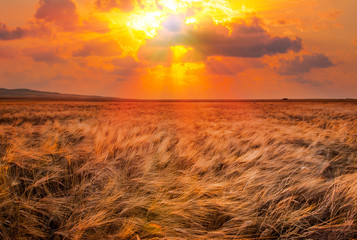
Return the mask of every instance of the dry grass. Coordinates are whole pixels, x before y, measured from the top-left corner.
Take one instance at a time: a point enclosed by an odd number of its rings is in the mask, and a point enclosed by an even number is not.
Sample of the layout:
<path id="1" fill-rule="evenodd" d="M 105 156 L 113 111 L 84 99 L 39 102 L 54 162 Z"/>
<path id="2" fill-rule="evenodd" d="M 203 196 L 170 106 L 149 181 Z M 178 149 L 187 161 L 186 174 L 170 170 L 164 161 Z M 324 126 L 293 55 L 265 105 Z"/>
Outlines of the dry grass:
<path id="1" fill-rule="evenodd" d="M 0 239 L 234 239 L 352 239 L 357 237 L 357 105 L 351 103 L 99 103 L 0 103 Z"/>

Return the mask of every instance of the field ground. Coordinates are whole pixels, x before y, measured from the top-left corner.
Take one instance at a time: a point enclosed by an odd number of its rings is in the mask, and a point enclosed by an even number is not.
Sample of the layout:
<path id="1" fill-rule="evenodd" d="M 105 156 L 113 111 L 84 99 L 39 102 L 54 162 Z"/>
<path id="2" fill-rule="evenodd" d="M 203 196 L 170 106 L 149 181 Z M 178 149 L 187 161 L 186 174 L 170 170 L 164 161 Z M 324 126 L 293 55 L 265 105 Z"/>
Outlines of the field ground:
<path id="1" fill-rule="evenodd" d="M 132 103 L 126 103 L 0 102 L 0 239 L 233 239 L 357 239 L 357 103 L 293 103 L 289 102 L 263 103 Z"/>

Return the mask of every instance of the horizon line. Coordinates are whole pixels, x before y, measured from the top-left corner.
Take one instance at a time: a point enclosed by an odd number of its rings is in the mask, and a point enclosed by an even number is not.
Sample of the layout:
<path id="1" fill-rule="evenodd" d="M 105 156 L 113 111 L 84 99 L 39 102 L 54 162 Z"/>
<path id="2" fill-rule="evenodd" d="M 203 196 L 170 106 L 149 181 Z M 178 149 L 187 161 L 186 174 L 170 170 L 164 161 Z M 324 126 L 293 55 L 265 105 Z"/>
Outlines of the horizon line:
<path id="1" fill-rule="evenodd" d="M 143 99 L 127 98 L 105 97 L 97 97 L 99 98 L 91 97 L 85 97 L 79 98 L 71 97 L 69 98 L 53 97 L 3 97 L 0 96 L 0 101 L 48 101 L 79 102 L 227 102 L 225 103 L 234 102 L 357 102 L 357 98 L 287 98 L 251 99 Z"/>
<path id="2" fill-rule="evenodd" d="M 325 101 L 339 101 L 352 102 L 357 101 L 357 98 L 346 97 L 342 98 L 290 98 L 286 96 L 278 98 L 199 98 L 195 99 L 185 98 L 127 98 L 106 96 L 96 95 L 84 95 L 73 93 L 69 93 L 53 92 L 46 90 L 37 90 L 26 88 L 18 88 L 14 89 L 4 88 L 0 88 L 0 94 L 2 89 L 9 92 L 24 91 L 35 92 L 40 95 L 28 95 L 24 94 L 23 97 L 21 94 L 9 95 L 0 95 L 0 100 L 7 100 L 44 101 L 87 101 L 96 102 L 94 101 L 103 102 L 282 102 L 280 101 L 289 102 L 305 102 L 312 101 L 310 102 Z M 53 94 L 52 96 L 46 95 L 48 94 Z"/>

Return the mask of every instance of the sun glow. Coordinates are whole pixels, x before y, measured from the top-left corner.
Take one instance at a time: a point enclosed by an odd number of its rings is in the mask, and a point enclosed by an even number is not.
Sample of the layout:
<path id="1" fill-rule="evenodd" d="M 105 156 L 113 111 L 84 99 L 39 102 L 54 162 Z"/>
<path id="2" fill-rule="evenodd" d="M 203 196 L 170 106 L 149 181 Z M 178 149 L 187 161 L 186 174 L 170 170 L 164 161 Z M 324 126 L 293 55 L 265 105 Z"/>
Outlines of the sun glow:
<path id="1" fill-rule="evenodd" d="M 178 8 L 179 8 L 179 4 L 174 0 L 160 0 L 159 3 L 161 5 L 165 8 L 168 9 L 173 12 L 177 12 Z"/>
<path id="2" fill-rule="evenodd" d="M 189 50 L 193 50 L 191 48 L 187 48 L 182 46 L 174 46 L 170 48 L 173 53 L 173 60 L 176 61 L 180 60 L 180 58 L 182 58 Z"/>
<path id="3" fill-rule="evenodd" d="M 216 24 L 224 24 L 232 21 L 232 19 L 243 16 L 247 9 L 236 10 L 232 9 L 229 2 L 225 0 L 206 1 L 202 0 L 143 0 L 141 6 L 128 15 L 126 25 L 131 31 L 142 31 L 147 39 L 154 38 L 158 31 L 162 27 L 162 23 L 172 15 L 180 15 L 184 17 L 186 24 L 196 24 L 200 22 L 200 19 L 211 17 Z"/>
<path id="4" fill-rule="evenodd" d="M 165 20 L 164 13 L 158 11 L 156 12 L 145 12 L 138 14 L 132 14 L 129 18 L 127 25 L 128 28 L 135 31 L 143 31 L 146 35 L 149 38 L 153 38 L 156 34 L 158 29 L 163 21 Z"/>
<path id="5" fill-rule="evenodd" d="M 142 45 L 146 44 L 147 40 L 154 38 L 163 27 L 163 23 L 171 17 L 182 18 L 184 24 L 188 25 L 193 24 L 199 24 L 207 18 L 211 18 L 215 24 L 225 25 L 229 29 L 229 23 L 233 21 L 236 18 L 242 18 L 246 12 L 251 12 L 253 9 L 248 9 L 242 6 L 240 10 L 233 9 L 229 1 L 227 0 L 145 0 L 141 0 L 131 12 L 124 12 L 114 9 L 110 12 L 100 14 L 102 18 L 106 18 L 110 24 L 109 26 L 113 34 L 122 36 L 118 40 L 123 49 L 126 49 L 126 52 L 134 56 Z"/>
<path id="6" fill-rule="evenodd" d="M 196 18 L 190 17 L 192 18 L 187 18 L 186 20 L 186 24 L 190 24 L 197 23 L 197 22 Z"/>
<path id="7" fill-rule="evenodd" d="M 118 34 L 121 37 L 117 39 L 124 51 L 123 55 L 130 55 L 136 59 L 143 56 L 138 54 L 141 48 L 161 34 L 159 38 L 163 39 L 160 44 L 165 45 L 165 33 L 169 42 L 170 34 L 182 33 L 186 34 L 187 29 L 192 29 L 208 21 L 213 21 L 214 24 L 225 26 L 229 31 L 232 23 L 238 18 L 244 18 L 246 13 L 253 11 L 242 6 L 241 9 L 233 8 L 228 0 L 141 0 L 132 11 L 124 12 L 114 8 L 111 12 L 103 14 L 112 24 L 110 26 L 114 35 Z M 161 85 L 164 86 L 167 79 L 170 79 L 173 89 L 178 89 L 199 84 L 201 87 L 204 81 L 200 78 L 194 77 L 197 72 L 201 75 L 205 73 L 204 55 L 192 48 L 185 46 L 172 46 L 168 43 L 169 50 L 157 49 L 150 50 L 143 48 L 144 54 L 144 61 L 151 59 L 155 59 L 157 65 L 152 65 L 147 67 L 147 74 L 142 78 L 149 78 L 153 85 L 159 86 L 160 84 L 156 81 L 162 81 Z M 156 68 L 159 66 L 163 68 Z"/>

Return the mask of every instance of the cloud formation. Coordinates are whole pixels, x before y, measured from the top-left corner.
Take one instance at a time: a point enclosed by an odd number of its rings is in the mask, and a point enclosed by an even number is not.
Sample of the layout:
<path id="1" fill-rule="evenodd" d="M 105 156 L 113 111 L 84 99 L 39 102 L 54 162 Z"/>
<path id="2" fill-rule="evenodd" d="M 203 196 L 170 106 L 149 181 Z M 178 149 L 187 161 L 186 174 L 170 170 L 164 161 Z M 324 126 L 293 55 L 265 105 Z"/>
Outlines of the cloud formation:
<path id="1" fill-rule="evenodd" d="M 84 43 L 82 47 L 73 53 L 72 56 L 77 57 L 81 57 L 96 56 L 100 56 L 105 57 L 121 55 L 122 51 L 122 50 L 119 44 L 114 40 L 108 40 L 94 39 Z"/>
<path id="2" fill-rule="evenodd" d="M 313 69 L 320 68 L 327 68 L 335 66 L 335 64 L 324 54 L 318 53 L 314 53 L 316 54 L 298 56 L 291 60 L 281 59 L 280 61 L 281 65 L 278 69 L 277 67 L 277 72 L 282 75 L 296 75 L 303 74 L 309 72 Z"/>
<path id="3" fill-rule="evenodd" d="M 71 30 L 79 22 L 79 18 L 76 6 L 73 1 L 69 0 L 40 0 L 38 9 L 35 14 L 35 19 L 42 20 L 47 22 L 51 22 L 61 27 L 65 30 Z"/>
<path id="4" fill-rule="evenodd" d="M 308 85 L 315 87 L 321 86 L 328 83 L 324 82 L 313 80 L 309 78 L 307 78 L 301 75 L 298 76 L 295 76 L 291 78 L 285 79 L 289 82 L 293 82 L 301 84 Z"/>
<path id="5" fill-rule="evenodd" d="M 0 23 L 0 40 L 11 40 L 24 38 L 26 36 L 26 32 L 28 32 L 23 28 L 18 27 L 12 30 L 8 28 L 6 24 L 2 23 Z"/>
<path id="6" fill-rule="evenodd" d="M 135 1 L 131 0 L 96 0 L 95 3 L 98 9 L 99 9 L 103 11 L 109 11 L 114 8 L 117 8 L 125 12 L 133 10 L 135 5 Z"/>
<path id="7" fill-rule="evenodd" d="M 28 49 L 24 51 L 24 53 L 25 55 L 30 57 L 36 62 L 41 62 L 46 63 L 50 65 L 57 63 L 62 63 L 66 61 L 55 52 L 57 51 L 51 50 L 32 49 Z"/>
<path id="8" fill-rule="evenodd" d="M 128 56 L 123 58 L 118 58 L 112 59 L 112 64 L 114 65 L 114 69 L 110 72 L 116 76 L 116 80 L 119 81 L 123 81 L 134 75 L 139 71 L 140 71 L 141 64 L 134 59 L 133 57 Z"/>
<path id="9" fill-rule="evenodd" d="M 236 23 L 232 23 L 230 27 L 231 31 L 226 27 L 222 25 L 215 25 L 212 19 L 207 19 L 198 25 L 194 24 L 186 25 L 182 23 L 183 29 L 175 28 L 175 31 L 166 27 L 162 29 L 154 39 L 149 40 L 145 47 L 152 49 L 152 51 L 156 51 L 161 48 L 180 45 L 193 48 L 206 56 L 220 56 L 231 57 L 254 58 L 259 58 L 268 55 L 273 55 L 286 53 L 290 51 L 299 52 L 302 48 L 302 40 L 299 38 L 292 39 L 284 36 L 272 36 L 260 26 L 258 19 L 253 20 L 251 24 L 241 20 Z M 164 26 L 168 25 L 173 26 L 165 22 Z M 177 18 L 175 24 L 177 24 Z"/>
<path id="10" fill-rule="evenodd" d="M 25 87 L 38 86 L 42 88 L 46 86 L 82 92 L 87 88 L 95 93 L 98 89 L 106 95 L 114 94 L 120 96 L 161 98 L 161 87 L 175 96 L 195 98 L 200 91 L 210 97 L 244 97 L 253 98 L 259 94 L 263 97 L 278 96 L 282 92 L 289 92 L 295 96 L 305 97 L 306 89 L 315 89 L 317 95 L 325 91 L 327 97 L 331 92 L 331 98 L 338 91 L 344 97 L 344 91 L 351 96 L 357 95 L 353 92 L 357 85 L 355 66 L 357 62 L 357 36 L 353 35 L 355 28 L 349 16 L 350 10 L 354 9 L 351 1 L 327 5 L 321 0 L 313 3 L 306 1 L 280 1 L 268 2 L 249 1 L 244 9 L 238 1 L 224 0 L 43 0 L 22 0 L 24 9 L 18 9 L 16 1 L 6 0 L 0 2 L 0 79 L 3 85 Z M 340 29 L 334 29 L 337 24 L 344 27 Z"/>

